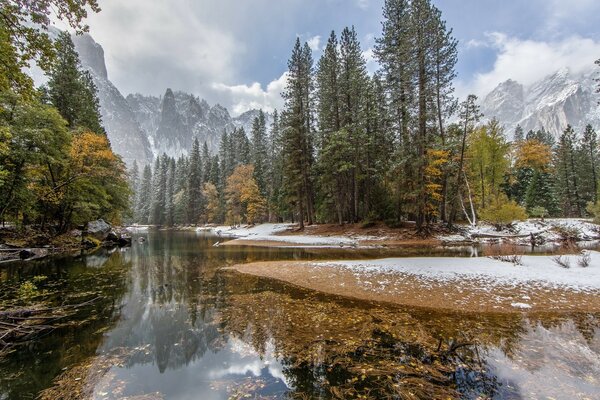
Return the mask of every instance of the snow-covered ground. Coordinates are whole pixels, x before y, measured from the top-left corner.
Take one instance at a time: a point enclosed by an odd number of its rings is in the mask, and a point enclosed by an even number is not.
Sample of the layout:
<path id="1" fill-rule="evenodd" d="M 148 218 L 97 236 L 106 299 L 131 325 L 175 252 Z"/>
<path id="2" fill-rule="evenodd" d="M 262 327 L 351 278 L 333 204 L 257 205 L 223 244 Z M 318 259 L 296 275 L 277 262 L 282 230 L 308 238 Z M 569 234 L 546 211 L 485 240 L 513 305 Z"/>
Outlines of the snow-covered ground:
<path id="1" fill-rule="evenodd" d="M 247 227 L 232 228 L 228 226 L 204 227 L 197 228 L 198 232 L 209 231 L 221 236 L 238 239 L 244 241 L 270 241 L 286 243 L 290 245 L 300 245 L 310 247 L 352 247 L 357 246 L 360 240 L 374 239 L 366 236 L 358 237 L 304 235 L 278 235 L 281 233 L 296 226 L 291 224 L 280 224 L 266 223 L 258 225 Z"/>
<path id="2" fill-rule="evenodd" d="M 511 228 L 497 231 L 494 226 L 488 224 L 482 223 L 474 227 L 468 226 L 465 230 L 463 234 L 447 235 L 437 237 L 444 242 L 458 242 L 468 240 L 485 241 L 499 237 L 514 237 L 528 243 L 530 234 L 541 236 L 545 241 L 550 242 L 557 241 L 562 238 L 560 231 L 568 231 L 577 236 L 578 240 L 585 241 L 600 239 L 600 226 L 587 219 L 580 219 L 556 218 L 543 221 L 536 219 L 515 222 Z"/>
<path id="3" fill-rule="evenodd" d="M 600 290 L 600 252 L 588 251 L 590 262 L 588 267 L 581 267 L 578 263 L 582 256 L 578 255 L 561 256 L 570 263 L 571 268 L 563 268 L 554 261 L 552 256 L 523 256 L 521 260 L 522 266 L 489 258 L 459 258 L 443 257 L 421 258 L 393 258 L 374 260 L 318 262 L 314 265 L 322 267 L 350 269 L 355 275 L 367 277 L 373 274 L 413 275 L 422 279 L 449 283 L 457 281 L 473 280 L 490 286 L 499 285 L 507 286 L 530 285 L 577 290 Z M 528 304 L 514 304 L 519 308 L 526 308 Z"/>

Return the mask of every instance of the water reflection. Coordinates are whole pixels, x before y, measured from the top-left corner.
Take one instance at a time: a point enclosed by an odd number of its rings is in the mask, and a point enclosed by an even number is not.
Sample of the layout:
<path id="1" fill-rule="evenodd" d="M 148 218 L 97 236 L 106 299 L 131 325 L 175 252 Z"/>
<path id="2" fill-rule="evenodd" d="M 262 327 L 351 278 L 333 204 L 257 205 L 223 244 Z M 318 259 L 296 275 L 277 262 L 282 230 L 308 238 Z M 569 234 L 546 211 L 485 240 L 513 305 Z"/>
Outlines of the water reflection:
<path id="1" fill-rule="evenodd" d="M 98 291 L 107 297 L 92 313 L 75 320 L 73 328 L 48 337 L 0 362 L 0 399 L 32 398 L 63 370 L 87 364 L 83 390 L 98 400 L 132 397 L 180 399 L 276 398 L 465 398 L 573 398 L 582 395 L 592 398 L 600 396 L 600 317 L 596 315 L 537 315 L 526 318 L 521 314 L 470 314 L 406 308 L 345 299 L 312 292 L 269 280 L 237 274 L 221 268 L 235 263 L 265 260 L 396 256 L 399 250 L 273 249 L 212 246 L 219 239 L 193 233 L 149 232 L 146 241 L 124 251 L 104 252 L 77 259 L 49 260 L 40 263 L 12 265 L 2 270 L 2 285 L 8 289 L 21 280 L 40 274 L 50 276 L 48 285 L 59 289 L 54 301 Z M 401 253 L 408 255 L 448 255 L 440 248 L 412 248 Z M 471 248 L 452 250 L 455 255 L 470 256 Z M 69 385 L 69 379 L 63 379 L 60 384 Z"/>

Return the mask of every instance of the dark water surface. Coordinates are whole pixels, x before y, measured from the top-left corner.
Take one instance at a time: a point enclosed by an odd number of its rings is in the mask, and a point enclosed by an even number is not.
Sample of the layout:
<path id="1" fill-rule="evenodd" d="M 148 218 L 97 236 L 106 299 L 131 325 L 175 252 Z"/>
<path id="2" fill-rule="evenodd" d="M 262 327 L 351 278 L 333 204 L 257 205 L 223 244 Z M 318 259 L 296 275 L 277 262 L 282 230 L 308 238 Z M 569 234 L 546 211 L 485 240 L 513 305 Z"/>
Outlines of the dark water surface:
<path id="1" fill-rule="evenodd" d="M 324 249 L 268 249 L 237 247 L 212 247 L 219 238 L 189 232 L 149 232 L 145 243 L 136 243 L 129 249 L 102 252 L 88 256 L 0 266 L 0 300 L 6 303 L 19 296 L 19 284 L 43 274 L 37 289 L 47 292 L 51 305 L 80 303 L 94 297 L 100 299 L 68 318 L 64 327 L 7 355 L 0 363 L 0 399 L 34 399 L 63 373 L 59 388 L 71 391 L 69 384 L 85 382 L 83 386 L 96 399 L 230 399 L 253 398 L 271 399 L 350 398 L 410 399 L 484 398 L 511 399 L 600 399 L 600 315 L 474 314 L 403 308 L 330 296 L 221 269 L 236 263 L 267 260 L 358 258 L 411 255 L 470 255 L 476 250 L 468 248 L 449 250 L 419 247 L 397 251 Z"/>

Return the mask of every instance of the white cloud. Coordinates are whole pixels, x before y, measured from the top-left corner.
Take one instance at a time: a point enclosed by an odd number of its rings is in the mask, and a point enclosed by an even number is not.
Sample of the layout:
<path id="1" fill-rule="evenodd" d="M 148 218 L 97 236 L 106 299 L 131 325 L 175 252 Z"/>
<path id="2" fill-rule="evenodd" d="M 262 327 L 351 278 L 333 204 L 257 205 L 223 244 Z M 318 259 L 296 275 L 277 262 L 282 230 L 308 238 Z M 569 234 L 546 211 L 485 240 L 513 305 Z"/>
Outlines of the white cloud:
<path id="1" fill-rule="evenodd" d="M 261 109 L 271 112 L 275 109 L 281 109 L 283 105 L 283 100 L 281 96 L 287 81 L 287 71 L 278 78 L 269 83 L 265 89 L 258 81 L 248 85 L 243 84 L 239 85 L 228 85 L 221 83 L 215 83 L 210 87 L 217 92 L 219 97 L 223 98 L 225 103 L 232 104 L 231 113 L 236 116 L 250 109 Z"/>
<path id="2" fill-rule="evenodd" d="M 364 10 L 368 8 L 369 6 L 370 0 L 356 0 L 356 5 L 360 8 Z"/>
<path id="3" fill-rule="evenodd" d="M 136 0 L 105 0 L 102 4 L 102 13 L 90 15 L 88 22 L 91 28 L 91 34 L 97 42 L 104 45 L 107 67 L 111 79 L 125 93 L 133 92 L 160 82 L 160 86 L 153 88 L 155 94 L 162 93 L 167 86 L 183 90 L 197 90 L 206 82 L 229 81 L 235 78 L 235 60 L 245 53 L 244 45 L 224 28 L 219 26 L 217 21 L 207 21 L 203 14 L 191 9 L 188 1 L 151 2 Z"/>
<path id="4" fill-rule="evenodd" d="M 319 34 L 308 39 L 307 42 L 308 45 L 313 52 L 319 51 L 320 49 L 321 36 Z"/>
<path id="5" fill-rule="evenodd" d="M 571 72 L 578 73 L 593 68 L 593 63 L 600 53 L 600 42 L 592 39 L 573 36 L 564 39 L 553 41 L 522 40 L 502 33 L 495 32 L 487 34 L 487 46 L 498 51 L 496 60 L 491 71 L 477 74 L 468 82 L 461 81 L 457 82 L 457 95 L 464 97 L 471 92 L 479 96 L 484 96 L 492 90 L 500 83 L 509 79 L 513 79 L 524 85 L 529 85 L 563 68 L 569 68 Z"/>

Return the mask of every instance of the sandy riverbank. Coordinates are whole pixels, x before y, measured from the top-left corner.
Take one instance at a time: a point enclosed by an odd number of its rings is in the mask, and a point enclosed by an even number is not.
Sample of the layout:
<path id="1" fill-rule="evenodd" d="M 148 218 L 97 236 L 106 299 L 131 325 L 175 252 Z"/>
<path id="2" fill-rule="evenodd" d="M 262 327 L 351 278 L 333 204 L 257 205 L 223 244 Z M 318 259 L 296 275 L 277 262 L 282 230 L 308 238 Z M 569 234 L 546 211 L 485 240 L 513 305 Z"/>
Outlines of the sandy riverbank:
<path id="1" fill-rule="evenodd" d="M 238 265 L 231 267 L 239 272 L 279 280 L 299 286 L 332 294 L 368 300 L 389 302 L 401 305 L 480 312 L 541 312 L 545 311 L 560 312 L 600 312 L 600 252 L 590 252 L 592 263 L 585 269 L 577 265 L 578 256 L 568 256 L 573 267 L 566 269 L 558 266 L 548 256 L 524 256 L 522 266 L 485 258 L 406 258 L 364 261 L 300 262 L 263 262 Z"/>

